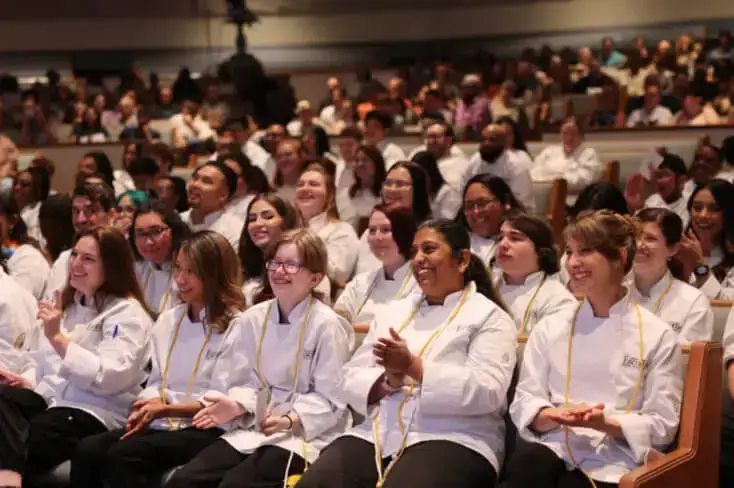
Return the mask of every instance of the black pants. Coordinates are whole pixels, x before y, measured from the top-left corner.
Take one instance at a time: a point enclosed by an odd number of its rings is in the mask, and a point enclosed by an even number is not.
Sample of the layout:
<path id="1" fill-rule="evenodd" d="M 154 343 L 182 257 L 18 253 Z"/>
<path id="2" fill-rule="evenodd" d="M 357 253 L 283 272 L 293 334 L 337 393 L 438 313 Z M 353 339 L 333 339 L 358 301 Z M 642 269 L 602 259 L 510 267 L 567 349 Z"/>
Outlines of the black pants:
<path id="1" fill-rule="evenodd" d="M 430 488 L 493 488 L 496 483 L 496 472 L 490 463 L 481 455 L 465 447 L 451 441 L 426 441 L 407 448 L 384 481 L 384 488 L 409 488 L 413 487 Z M 374 458 L 375 450 L 374 444 L 355 437 L 345 436 L 336 440 L 325 449 L 299 482 L 298 488 L 374 488 L 378 480 Z M 383 470 L 389 465 L 389 459 L 384 459 Z"/>
<path id="2" fill-rule="evenodd" d="M 101 488 L 104 481 L 110 488 L 123 488 L 144 487 L 153 481 L 159 480 L 168 470 L 186 463 L 218 438 L 223 432 L 219 429 L 200 430 L 193 427 L 176 431 L 149 430 L 120 441 L 123 430 L 112 431 L 85 439 L 78 447 L 72 460 L 71 485 L 75 488 Z"/>
<path id="3" fill-rule="evenodd" d="M 94 417 L 78 409 L 61 407 L 48 408 L 44 399 L 31 390 L 0 385 L 0 469 L 14 471 L 24 475 L 24 484 L 32 485 L 33 478 L 44 474 L 70 458 L 80 441 L 89 436 L 105 431 L 106 427 Z"/>
<path id="4" fill-rule="evenodd" d="M 720 473 L 720 479 L 719 486 L 722 488 L 731 488 L 734 484 L 734 402 L 729 393 L 728 388 L 724 388 L 723 397 L 723 406 L 722 411 L 723 417 L 722 421 L 721 442 Z"/>
<path id="5" fill-rule="evenodd" d="M 520 443 L 510 459 L 506 460 L 505 471 L 505 476 L 500 488 L 592 488 L 591 483 L 584 473 L 577 469 L 571 471 L 567 471 L 565 462 L 560 458 L 552 450 L 541 444 L 535 443 Z M 594 480 L 597 488 L 617 488 L 617 484 L 606 483 Z"/>

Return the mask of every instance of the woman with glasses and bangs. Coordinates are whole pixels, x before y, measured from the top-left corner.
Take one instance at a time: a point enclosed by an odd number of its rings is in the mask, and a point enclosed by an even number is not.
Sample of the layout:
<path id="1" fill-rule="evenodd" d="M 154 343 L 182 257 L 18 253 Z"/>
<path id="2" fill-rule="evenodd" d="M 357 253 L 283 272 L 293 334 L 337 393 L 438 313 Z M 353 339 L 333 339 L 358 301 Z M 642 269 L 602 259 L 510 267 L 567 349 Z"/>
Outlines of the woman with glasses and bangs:
<path id="1" fill-rule="evenodd" d="M 154 313 L 159 314 L 176 306 L 178 302 L 173 282 L 172 267 L 182 241 L 191 236 L 192 232 L 182 220 L 177 212 L 161 201 L 155 199 L 144 202 L 134 215 L 130 229 L 129 241 L 137 261 L 135 267 L 138 281 L 147 305 Z"/>
<path id="2" fill-rule="evenodd" d="M 428 175 L 422 167 L 412 162 L 398 162 L 390 168 L 385 178 L 382 188 L 382 203 L 386 205 L 393 204 L 411 210 L 418 225 L 429 219 L 431 215 L 431 210 Z M 360 238 L 356 273 L 359 274 L 382 267 L 381 261 L 371 251 L 368 241 L 368 231 L 365 231 Z"/>
<path id="3" fill-rule="evenodd" d="M 522 206 L 516 198 L 505 181 L 500 178 L 486 174 L 481 174 L 473 177 L 468 181 L 463 193 L 463 207 L 457 219 L 460 224 L 470 232 L 471 252 L 478 257 L 490 273 L 495 263 L 495 255 L 501 223 L 505 213 L 513 209 L 523 210 Z"/>

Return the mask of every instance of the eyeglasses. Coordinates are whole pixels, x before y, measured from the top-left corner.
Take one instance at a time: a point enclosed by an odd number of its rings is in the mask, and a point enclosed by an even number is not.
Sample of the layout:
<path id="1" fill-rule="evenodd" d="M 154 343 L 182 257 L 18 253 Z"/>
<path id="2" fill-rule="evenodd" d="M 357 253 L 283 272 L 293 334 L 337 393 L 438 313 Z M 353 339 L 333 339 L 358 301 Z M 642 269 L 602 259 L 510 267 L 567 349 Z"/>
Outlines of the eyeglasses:
<path id="1" fill-rule="evenodd" d="M 412 183 L 407 181 L 401 180 L 386 179 L 383 184 L 383 188 L 387 188 L 406 189 L 412 187 Z"/>
<path id="2" fill-rule="evenodd" d="M 288 274 L 296 274 L 302 268 L 301 264 L 297 263 L 289 262 L 284 262 L 276 259 L 267 261 L 266 266 L 269 271 L 276 271 L 281 268 Z"/>
<path id="3" fill-rule="evenodd" d="M 153 239 L 157 239 L 160 235 L 169 229 L 169 227 L 153 227 L 146 229 L 135 229 L 134 234 L 136 239 L 141 239 L 141 240 L 149 238 Z"/>
<path id="4" fill-rule="evenodd" d="M 469 201 L 464 204 L 464 208 L 465 212 L 470 212 L 474 210 L 484 210 L 494 203 L 500 201 L 496 199 L 481 199 L 483 200 Z"/>

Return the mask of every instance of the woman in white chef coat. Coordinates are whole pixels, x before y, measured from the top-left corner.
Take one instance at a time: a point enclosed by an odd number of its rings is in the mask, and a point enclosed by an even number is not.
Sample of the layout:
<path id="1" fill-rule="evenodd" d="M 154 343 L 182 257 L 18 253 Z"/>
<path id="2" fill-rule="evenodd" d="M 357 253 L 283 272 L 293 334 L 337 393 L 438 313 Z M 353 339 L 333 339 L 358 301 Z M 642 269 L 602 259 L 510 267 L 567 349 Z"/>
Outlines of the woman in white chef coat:
<path id="1" fill-rule="evenodd" d="M 497 267 L 502 271 L 498 275 L 497 287 L 503 302 L 515 320 L 519 335 L 529 335 L 536 324 L 542 320 L 555 314 L 562 314 L 574 309 L 579 304 L 576 299 L 557 278 L 559 267 L 559 257 L 552 230 L 544 219 L 517 211 L 510 211 L 505 217 L 500 230 L 496 256 Z"/>
<path id="2" fill-rule="evenodd" d="M 410 209 L 419 225 L 431 217 L 428 176 L 424 169 L 412 162 L 400 162 L 393 165 L 386 177 L 382 189 L 382 202 L 387 205 L 395 204 Z M 379 268 L 381 264 L 378 258 L 371 252 L 367 237 L 369 232 L 365 231 L 360 238 L 356 273 L 359 274 Z"/>
<path id="3" fill-rule="evenodd" d="M 300 226 L 299 218 L 296 210 L 289 202 L 273 194 L 260 194 L 255 197 L 249 205 L 247 222 L 242 232 L 238 254 L 243 272 L 244 285 L 243 290 L 246 300 L 247 306 L 251 306 L 258 302 L 258 298 L 263 290 L 263 278 L 266 272 L 265 253 L 268 246 L 279 238 L 283 231 L 294 229 Z"/>
<path id="4" fill-rule="evenodd" d="M 305 150 L 302 143 L 297 139 L 287 137 L 279 141 L 276 148 L 275 159 L 276 170 L 273 179 L 272 186 L 276 195 L 295 205 L 296 199 L 296 187 L 301 173 L 307 162 Z"/>
<path id="5" fill-rule="evenodd" d="M 8 274 L 31 293 L 38 300 L 42 296 L 50 266 L 48 261 L 41 251 L 38 243 L 28 233 L 25 222 L 20 216 L 14 203 L 11 201 L 7 203 L 0 202 L 0 266 L 4 267 Z"/>
<path id="6" fill-rule="evenodd" d="M 379 205 L 372 211 L 368 228 L 368 240 L 372 253 L 382 262 L 382 267 L 359 275 L 349 282 L 333 308 L 353 323 L 365 323 L 371 321 L 379 306 L 401 299 L 413 292 L 417 287 L 410 265 L 411 248 L 417 225 L 410 209 L 394 205 Z"/>
<path id="7" fill-rule="evenodd" d="M 637 243 L 637 251 L 633 268 L 634 280 L 632 290 L 634 298 L 643 306 L 667 323 L 677 335 L 679 344 L 688 345 L 697 341 L 712 340 L 714 318 L 710 303 L 702 291 L 681 280 L 681 265 L 675 257 L 680 245 L 683 228 L 682 221 L 679 216 L 670 210 L 659 208 L 645 208 L 635 215 L 640 225 L 640 232 Z"/>
<path id="8" fill-rule="evenodd" d="M 36 299 L 23 287 L 12 278 L 0 267 L 0 385 L 13 384 L 17 383 L 15 376 L 22 371 L 27 359 L 27 352 L 33 344 L 33 330 L 35 329 L 38 306 Z"/>
<path id="9" fill-rule="evenodd" d="M 168 309 L 173 308 L 179 303 L 174 289 L 173 270 L 173 262 L 183 240 L 189 238 L 193 233 L 181 219 L 178 213 L 159 200 L 152 199 L 143 203 L 134 216 L 131 223 L 129 241 L 136 259 L 136 274 L 148 308 L 157 315 Z"/>
<path id="10" fill-rule="evenodd" d="M 176 473 L 166 486 L 170 488 L 281 486 L 294 484 L 298 475 L 317 458 L 320 450 L 347 427 L 350 419 L 345 406 L 339 399 L 342 366 L 347 361 L 353 337 L 351 326 L 320 300 L 315 288 L 321 280 L 328 266 L 325 248 L 321 239 L 303 228 L 283 233 L 269 250 L 267 258 L 269 286 L 275 298 L 252 307 L 237 318 L 227 339 L 234 367 L 221 376 L 221 386 L 215 385 L 215 391 L 225 391 L 226 395 L 212 395 L 204 398 L 211 403 L 194 418 L 194 425 L 202 429 L 235 421 L 236 427 L 203 451 Z"/>
<path id="11" fill-rule="evenodd" d="M 213 425 L 205 429 L 194 428 L 191 423 L 196 413 L 202 410 L 205 396 L 216 393 L 213 380 L 218 371 L 228 372 L 235 367 L 228 359 L 226 338 L 235 315 L 245 308 L 241 287 L 242 277 L 236 254 L 224 237 L 212 231 L 201 231 L 184 241 L 177 256 L 173 272 L 181 303 L 161 314 L 154 327 L 152 335 L 152 369 L 146 387 L 139 395 L 123 428 L 88 438 L 81 442 L 72 460 L 71 483 L 74 488 L 147 486 L 167 471 L 190 460 L 222 434 L 225 427 Z"/>
<path id="12" fill-rule="evenodd" d="M 688 202 L 688 209 L 691 216 L 690 227 L 681 240 L 681 248 L 676 256 L 683 264 L 683 277 L 703 292 L 709 300 L 729 300 L 734 299 L 734 229 L 734 185 L 725 180 L 713 179 L 704 186 L 698 187 L 692 194 Z"/>
<path id="13" fill-rule="evenodd" d="M 124 426 L 130 404 L 141 390 L 140 384 L 146 379 L 145 366 L 149 358 L 148 342 L 153 322 L 145 305 L 135 276 L 133 256 L 126 239 L 118 230 L 106 227 L 97 227 L 81 234 L 71 253 L 69 279 L 62 292 L 56 292 L 56 302 L 41 301 L 38 314 L 43 334 L 39 339 L 38 350 L 18 377 L 15 387 L 3 389 L 0 395 L 0 469 L 21 473 L 31 484 L 34 477 L 45 473 L 70 457 L 80 441 L 89 436 Z"/>
<path id="14" fill-rule="evenodd" d="M 344 369 L 343 397 L 355 411 L 367 418 L 365 422 L 351 429 L 331 444 L 300 481 L 299 488 L 357 486 L 447 488 L 494 487 L 504 455 L 504 420 L 507 394 L 516 361 L 516 325 L 500 305 L 484 268 L 476 256 L 471 254 L 468 231 L 456 223 L 441 219 L 426 222 L 419 228 L 414 240 L 413 273 L 422 291 L 380 309 L 364 342 Z"/>
<path id="15" fill-rule="evenodd" d="M 478 256 L 485 267 L 490 273 L 495 263 L 496 247 L 502 219 L 505 213 L 513 209 L 524 209 L 518 201 L 505 181 L 498 177 L 491 176 L 487 174 L 481 174 L 473 177 L 468 181 L 463 193 L 463 208 L 457 219 L 470 232 L 471 246 L 472 253 Z"/>
<path id="16" fill-rule="evenodd" d="M 296 186 L 296 206 L 305 227 L 323 240 L 326 247 L 328 259 L 327 277 L 334 283 L 345 283 L 352 277 L 357 259 L 359 240 L 352 226 L 339 220 L 335 202 L 335 191 L 333 175 L 326 170 L 320 163 L 311 163 L 303 171 Z"/>
<path id="17" fill-rule="evenodd" d="M 340 217 L 343 221 L 350 223 L 355 229 L 360 230 L 359 224 L 362 219 L 368 219 L 374 206 L 381 202 L 381 192 L 386 175 L 384 159 L 379 149 L 375 146 L 362 144 L 357 149 L 355 153 L 355 161 L 353 169 L 354 177 L 354 183 L 348 188 L 337 188 L 337 204 Z"/>
<path id="18" fill-rule="evenodd" d="M 19 210 L 20 214 L 24 221 L 28 230 L 29 236 L 41 244 L 43 243 L 43 238 L 40 227 L 39 216 L 39 212 L 41 204 L 49 195 L 51 186 L 49 173 L 45 168 L 39 167 L 30 167 L 18 174 L 15 180 L 12 197 L 15 204 Z"/>
<path id="19" fill-rule="evenodd" d="M 623 284 L 624 277 L 631 267 L 635 257 L 637 227 L 632 219 L 607 211 L 598 211 L 581 217 L 565 229 L 568 272 L 575 289 L 586 298 L 566 317 L 556 315 L 537 324 L 525 347 L 519 382 L 510 409 L 511 417 L 525 443 L 518 448 L 505 465 L 505 487 L 564 488 L 581 486 L 616 487 L 623 475 L 643 464 L 651 450 L 664 450 L 673 440 L 678 427 L 682 392 L 682 358 L 675 334 L 668 325 L 637 303 Z"/>
<path id="20" fill-rule="evenodd" d="M 462 200 L 461 189 L 454 188 L 446 182 L 438 166 L 438 162 L 435 156 L 431 153 L 427 151 L 422 151 L 417 153 L 412 157 L 412 161 L 417 164 L 425 170 L 428 176 L 429 182 L 429 192 L 431 204 L 431 212 L 433 217 L 440 218 L 454 219 L 462 206 Z"/>

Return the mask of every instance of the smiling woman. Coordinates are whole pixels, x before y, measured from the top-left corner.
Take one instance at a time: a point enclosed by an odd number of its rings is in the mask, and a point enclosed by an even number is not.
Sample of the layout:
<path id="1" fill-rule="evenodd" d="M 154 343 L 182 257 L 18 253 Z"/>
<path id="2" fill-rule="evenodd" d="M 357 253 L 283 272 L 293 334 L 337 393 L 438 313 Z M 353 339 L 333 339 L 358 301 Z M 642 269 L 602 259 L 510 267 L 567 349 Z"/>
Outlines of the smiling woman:
<path id="1" fill-rule="evenodd" d="M 616 487 L 621 477 L 642 464 L 651 449 L 664 450 L 672 442 L 678 427 L 683 375 L 680 351 L 675 335 L 669 326 L 638 304 L 621 284 L 635 257 L 637 229 L 633 220 L 608 211 L 581 214 L 579 219 L 566 228 L 568 270 L 575 290 L 584 295 L 584 301 L 567 313 L 542 320 L 534 329 L 525 348 L 519 383 L 510 410 L 510 415 L 520 434 L 528 442 L 517 449 L 506 465 L 506 487 L 568 488 L 588 485 L 590 480 L 598 488 Z"/>
<path id="2" fill-rule="evenodd" d="M 378 309 L 364 342 L 344 368 L 343 396 L 352 408 L 369 419 L 337 438 L 304 475 L 298 486 L 306 488 L 319 487 L 366 486 L 443 488 L 455 486 L 458 478 L 466 488 L 495 486 L 503 455 L 506 398 L 516 359 L 516 329 L 510 317 L 501 309 L 484 268 L 470 250 L 469 235 L 461 226 L 446 220 L 431 220 L 421 226 L 413 241 L 412 271 L 422 291 Z"/>

